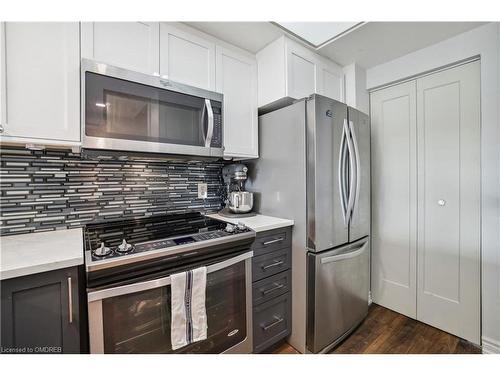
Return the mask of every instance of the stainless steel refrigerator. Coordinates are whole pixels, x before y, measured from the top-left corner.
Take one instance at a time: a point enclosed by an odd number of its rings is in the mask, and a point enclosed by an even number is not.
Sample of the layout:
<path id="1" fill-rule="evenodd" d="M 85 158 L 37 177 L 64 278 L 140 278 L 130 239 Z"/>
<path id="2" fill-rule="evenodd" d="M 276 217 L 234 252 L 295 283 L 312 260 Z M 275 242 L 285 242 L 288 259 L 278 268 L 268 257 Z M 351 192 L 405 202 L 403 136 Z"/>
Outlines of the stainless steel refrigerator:
<path id="1" fill-rule="evenodd" d="M 369 116 L 344 104 L 321 95 L 313 95 L 285 107 L 259 116 L 259 158 L 251 163 L 247 190 L 254 192 L 256 210 L 263 214 L 291 219 L 295 222 L 292 239 L 292 332 L 289 343 L 301 352 L 327 352 L 349 334 L 366 316 L 368 309 L 369 277 L 370 191 L 370 139 Z"/>

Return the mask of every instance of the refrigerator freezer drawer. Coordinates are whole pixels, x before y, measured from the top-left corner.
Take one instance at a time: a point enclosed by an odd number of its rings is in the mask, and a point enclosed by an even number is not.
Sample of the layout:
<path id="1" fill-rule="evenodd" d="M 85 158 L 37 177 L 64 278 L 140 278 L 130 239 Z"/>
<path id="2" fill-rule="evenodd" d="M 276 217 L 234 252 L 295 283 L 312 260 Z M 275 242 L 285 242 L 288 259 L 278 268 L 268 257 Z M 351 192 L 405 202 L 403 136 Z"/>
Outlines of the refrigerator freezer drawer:
<path id="1" fill-rule="evenodd" d="M 368 311 L 369 271 L 369 238 L 366 237 L 358 241 L 333 250 L 320 253 L 308 253 L 308 286 L 307 336 L 306 341 L 308 351 L 315 353 L 329 350 L 346 333 L 356 326 L 366 315 Z"/>

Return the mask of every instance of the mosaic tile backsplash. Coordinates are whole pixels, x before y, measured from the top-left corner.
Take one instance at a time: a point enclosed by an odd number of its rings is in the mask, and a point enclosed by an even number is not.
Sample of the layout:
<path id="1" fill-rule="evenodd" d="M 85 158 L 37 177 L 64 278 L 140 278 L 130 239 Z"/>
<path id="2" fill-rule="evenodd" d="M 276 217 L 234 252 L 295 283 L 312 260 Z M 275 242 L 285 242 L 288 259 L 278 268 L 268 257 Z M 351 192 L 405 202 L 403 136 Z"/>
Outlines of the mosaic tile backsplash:
<path id="1" fill-rule="evenodd" d="M 82 158 L 80 154 L 55 150 L 34 151 L 16 148 L 1 148 L 0 153 L 0 236 L 78 227 L 88 222 L 124 218 L 130 218 L 193 211 L 212 212 L 223 208 L 224 186 L 222 180 L 222 162 L 163 161 L 158 162 L 103 160 Z M 208 184 L 208 199 L 197 199 L 197 185 L 200 181 Z"/>

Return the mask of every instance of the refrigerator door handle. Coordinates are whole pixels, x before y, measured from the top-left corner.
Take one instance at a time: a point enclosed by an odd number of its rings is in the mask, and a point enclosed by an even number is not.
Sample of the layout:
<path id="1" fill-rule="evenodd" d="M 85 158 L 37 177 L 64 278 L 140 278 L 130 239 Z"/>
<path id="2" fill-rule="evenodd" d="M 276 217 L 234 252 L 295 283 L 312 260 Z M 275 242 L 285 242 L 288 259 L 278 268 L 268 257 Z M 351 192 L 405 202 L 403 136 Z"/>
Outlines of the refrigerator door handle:
<path id="1" fill-rule="evenodd" d="M 320 260 L 321 264 L 325 264 L 337 261 L 353 258 L 361 254 L 365 251 L 365 250 L 368 243 L 367 241 L 358 246 L 351 249 L 347 252 L 338 254 L 336 255 L 325 257 Z"/>
<path id="2" fill-rule="evenodd" d="M 347 121 L 348 120 L 344 119 L 343 129 L 342 132 L 340 148 L 339 153 L 338 178 L 340 199 L 343 217 L 344 224 L 347 228 L 347 206 L 346 201 L 347 199 L 345 185 L 345 155 L 346 139 L 347 135 L 346 133 L 347 125 Z"/>
<path id="3" fill-rule="evenodd" d="M 347 128 L 347 138 L 346 136 L 347 141 L 349 157 L 349 192 L 347 210 L 347 217 L 349 224 L 352 218 L 352 213 L 354 204 L 356 183 L 356 173 L 355 154 L 350 132 Z"/>
<path id="4" fill-rule="evenodd" d="M 359 200 L 360 184 L 361 177 L 360 156 L 358 144 L 355 131 L 353 122 L 349 120 L 349 126 L 352 137 L 353 143 L 356 162 L 355 166 L 356 168 L 356 189 L 354 198 L 353 203 L 352 210 L 354 213 L 354 209 L 358 203 Z M 352 218 L 353 212 L 351 215 L 351 220 Z"/>

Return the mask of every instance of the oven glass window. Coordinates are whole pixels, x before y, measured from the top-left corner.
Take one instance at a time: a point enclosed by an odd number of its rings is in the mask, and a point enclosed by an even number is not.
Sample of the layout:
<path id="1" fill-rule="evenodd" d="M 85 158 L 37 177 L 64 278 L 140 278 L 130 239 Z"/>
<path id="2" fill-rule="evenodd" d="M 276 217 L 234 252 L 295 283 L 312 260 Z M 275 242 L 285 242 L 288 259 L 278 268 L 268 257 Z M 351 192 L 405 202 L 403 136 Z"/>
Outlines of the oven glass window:
<path id="1" fill-rule="evenodd" d="M 205 146 L 205 138 L 208 126 L 208 117 L 205 110 L 205 99 L 198 97 L 184 94 L 98 74 L 85 72 L 85 135 L 93 137 L 196 146 Z M 219 111 L 220 103 L 212 102 L 215 112 Z"/>
<path id="2" fill-rule="evenodd" d="M 170 307 L 171 301 L 171 290 L 170 286 L 163 287 L 105 299 L 102 301 L 104 348 L 104 353 L 220 353 L 241 342 L 246 338 L 246 299 L 245 276 L 245 262 L 243 261 L 218 271 L 207 274 L 206 307 L 208 323 L 207 339 L 199 342 L 193 343 L 177 350 L 172 352 L 170 331 L 171 317 Z"/>

